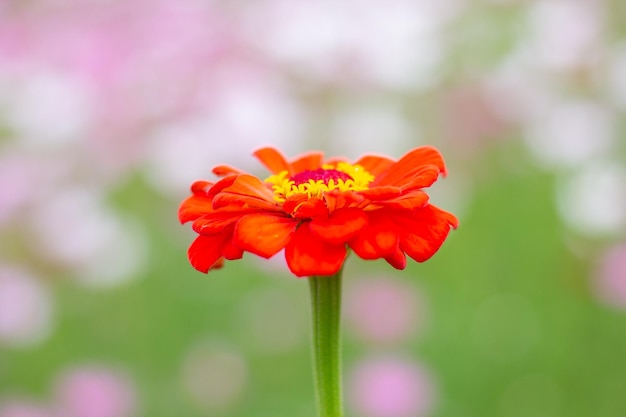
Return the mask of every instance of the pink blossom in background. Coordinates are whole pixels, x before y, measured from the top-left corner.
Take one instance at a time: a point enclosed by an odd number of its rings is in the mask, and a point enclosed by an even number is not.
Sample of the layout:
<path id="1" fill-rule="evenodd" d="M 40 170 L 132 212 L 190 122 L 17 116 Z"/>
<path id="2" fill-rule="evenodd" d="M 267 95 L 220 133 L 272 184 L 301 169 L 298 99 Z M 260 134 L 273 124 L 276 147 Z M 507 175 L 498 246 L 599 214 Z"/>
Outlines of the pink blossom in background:
<path id="1" fill-rule="evenodd" d="M 92 169 L 113 170 L 125 169 L 137 163 L 148 145 L 147 139 L 154 126 L 210 109 L 216 88 L 225 85 L 219 74 L 229 73 L 233 66 L 254 67 L 257 57 L 241 44 L 233 17 L 213 2 L 145 0 L 127 1 L 114 0 L 103 2 L 66 1 L 61 3 L 30 2 L 28 7 L 15 7 L 6 13 L 0 28 L 0 84 L 18 85 L 8 94 L 25 105 L 16 107 L 19 113 L 8 118 L 10 124 L 32 129 L 52 123 L 54 129 L 37 132 L 61 141 L 70 136 L 81 138 L 80 148 L 93 158 Z M 22 114 L 32 114 L 47 122 L 24 124 Z M 71 94 L 45 94 L 45 92 L 69 89 Z M 73 108 L 72 117 L 54 117 Z M 36 80 L 44 80 L 46 88 L 37 87 Z M 48 106 L 52 96 L 56 99 L 57 106 Z M 22 135 L 18 140 L 29 140 L 28 136 Z M 31 99 L 35 94 L 39 99 Z"/>
<path id="2" fill-rule="evenodd" d="M 0 399 L 0 417 L 58 417 L 48 407 L 33 402 L 14 399 L 4 400 Z"/>
<path id="3" fill-rule="evenodd" d="M 59 376 L 55 384 L 55 393 L 56 405 L 60 416 L 65 417 L 132 417 L 137 415 L 137 401 L 135 387 L 129 376 L 123 372 L 98 366 L 85 366 L 67 370 Z"/>
<path id="4" fill-rule="evenodd" d="M 614 307 L 624 309 L 626 308 L 626 244 L 624 243 L 610 248 L 603 254 L 599 260 L 597 269 L 593 278 L 593 289 L 599 299 L 603 302 Z"/>
<path id="5" fill-rule="evenodd" d="M 400 343 L 413 336 L 424 325 L 424 308 L 423 301 L 413 286 L 403 281 L 386 278 L 370 278 L 357 280 L 346 293 L 346 297 L 344 311 L 347 330 L 366 342 L 384 344 Z"/>
<path id="6" fill-rule="evenodd" d="M 450 143 L 450 148 L 458 151 L 459 156 L 470 156 L 475 152 L 480 152 L 492 141 L 499 139 L 505 134 L 510 127 L 505 115 L 499 109 L 501 102 L 508 99 L 496 91 L 492 91 L 487 87 L 477 83 L 465 85 L 450 89 L 444 96 L 442 111 L 443 138 Z"/>
<path id="7" fill-rule="evenodd" d="M 350 374 L 347 387 L 349 406 L 357 417 L 419 417 L 426 416 L 433 407 L 435 392 L 434 394 L 433 382 L 426 372 L 417 364 L 409 360 L 396 357 L 379 357 L 365 360 L 357 364 Z"/>
<path id="8" fill-rule="evenodd" d="M 13 347 L 28 346 L 41 342 L 49 335 L 53 322 L 53 302 L 47 288 L 24 271 L 0 266 L 0 346 L 4 345 Z"/>

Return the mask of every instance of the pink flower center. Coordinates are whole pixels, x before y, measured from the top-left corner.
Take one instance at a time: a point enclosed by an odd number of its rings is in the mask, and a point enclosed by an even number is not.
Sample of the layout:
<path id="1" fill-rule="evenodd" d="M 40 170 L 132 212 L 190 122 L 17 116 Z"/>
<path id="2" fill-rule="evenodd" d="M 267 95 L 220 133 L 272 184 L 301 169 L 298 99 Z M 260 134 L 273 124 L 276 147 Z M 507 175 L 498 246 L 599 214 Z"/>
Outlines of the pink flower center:
<path id="1" fill-rule="evenodd" d="M 354 179 L 351 176 L 344 172 L 339 171 L 334 169 L 323 169 L 322 168 L 315 170 L 309 170 L 303 171 L 297 174 L 290 178 L 296 186 L 305 183 L 307 183 L 312 180 L 315 182 L 321 181 L 325 184 L 328 184 L 330 180 L 334 180 L 336 184 L 340 180 L 346 181 Z"/>

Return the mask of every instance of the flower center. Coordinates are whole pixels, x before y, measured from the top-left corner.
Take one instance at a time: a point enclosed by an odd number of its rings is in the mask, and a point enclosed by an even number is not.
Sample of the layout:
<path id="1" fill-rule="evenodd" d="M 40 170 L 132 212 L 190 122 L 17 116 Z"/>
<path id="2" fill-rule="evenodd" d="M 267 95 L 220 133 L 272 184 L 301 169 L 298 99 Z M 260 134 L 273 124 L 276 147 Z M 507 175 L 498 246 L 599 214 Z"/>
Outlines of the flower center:
<path id="1" fill-rule="evenodd" d="M 344 172 L 339 171 L 335 169 L 325 169 L 321 168 L 314 171 L 308 170 L 299 173 L 291 177 L 290 180 L 297 186 L 304 183 L 308 183 L 310 181 L 316 182 L 321 181 L 325 184 L 328 184 L 330 180 L 336 181 L 341 180 L 343 181 L 352 180 L 351 176 Z"/>
<path id="2" fill-rule="evenodd" d="M 271 187 L 275 194 L 274 199 L 278 202 L 283 202 L 293 195 L 300 194 L 304 194 L 309 197 L 320 197 L 326 192 L 337 189 L 341 191 L 352 191 L 367 190 L 370 182 L 375 178 L 360 165 L 352 165 L 343 161 L 333 165 L 327 164 L 316 170 L 308 170 L 300 172 L 290 177 L 287 171 L 283 171 L 266 179 L 265 182 L 271 185 Z"/>

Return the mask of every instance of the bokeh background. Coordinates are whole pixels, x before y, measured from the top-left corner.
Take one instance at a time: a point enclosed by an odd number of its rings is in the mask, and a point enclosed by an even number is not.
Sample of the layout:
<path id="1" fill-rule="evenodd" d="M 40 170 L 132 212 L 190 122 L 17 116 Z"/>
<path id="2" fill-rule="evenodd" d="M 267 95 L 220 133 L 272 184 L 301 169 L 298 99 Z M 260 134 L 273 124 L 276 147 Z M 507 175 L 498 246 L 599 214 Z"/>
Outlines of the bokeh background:
<path id="1" fill-rule="evenodd" d="M 626 7 L 623 0 L 0 0 L 0 417 L 223 417 L 314 416 L 313 390 L 310 366 L 308 284 L 289 275 L 280 257 L 267 261 L 248 256 L 206 276 L 189 267 L 185 252 L 195 233 L 178 224 L 176 212 L 193 179 L 211 179 L 210 167 L 225 162 L 263 177 L 267 174 L 250 154 L 263 145 L 275 145 L 291 157 L 314 148 L 353 159 L 367 152 L 397 157 L 415 146 L 432 143 L 443 151 L 451 174 L 431 188 L 434 203 L 457 214 L 462 223 L 432 260 L 397 272 L 385 263 L 349 258 L 345 271 L 344 342 L 346 406 L 350 417 L 618 417 L 626 415 Z"/>

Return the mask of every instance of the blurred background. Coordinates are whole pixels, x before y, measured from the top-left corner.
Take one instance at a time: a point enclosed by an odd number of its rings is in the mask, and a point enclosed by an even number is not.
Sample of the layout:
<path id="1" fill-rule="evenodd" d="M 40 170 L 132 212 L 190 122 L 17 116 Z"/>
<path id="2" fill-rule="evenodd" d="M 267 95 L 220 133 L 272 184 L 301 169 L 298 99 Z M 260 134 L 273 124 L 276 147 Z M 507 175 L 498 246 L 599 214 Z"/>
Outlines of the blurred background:
<path id="1" fill-rule="evenodd" d="M 274 145 L 290 157 L 314 148 L 353 159 L 365 153 L 382 153 L 396 158 L 415 146 L 432 143 L 443 151 L 451 174 L 431 188 L 432 202 L 458 215 L 462 223 L 432 260 L 397 272 L 383 262 L 367 262 L 351 256 L 346 265 L 344 299 L 344 355 L 347 416 L 356 417 L 621 417 L 626 411 L 626 2 L 615 0 L 0 0 L 0 417 L 225 417 L 314 416 L 313 389 L 310 369 L 308 284 L 289 275 L 281 257 L 266 261 L 250 255 L 206 276 L 190 268 L 185 253 L 195 234 L 177 222 L 177 209 L 194 179 L 212 179 L 211 167 L 225 162 L 261 176 L 268 175 L 250 154 L 263 145 Z"/>

